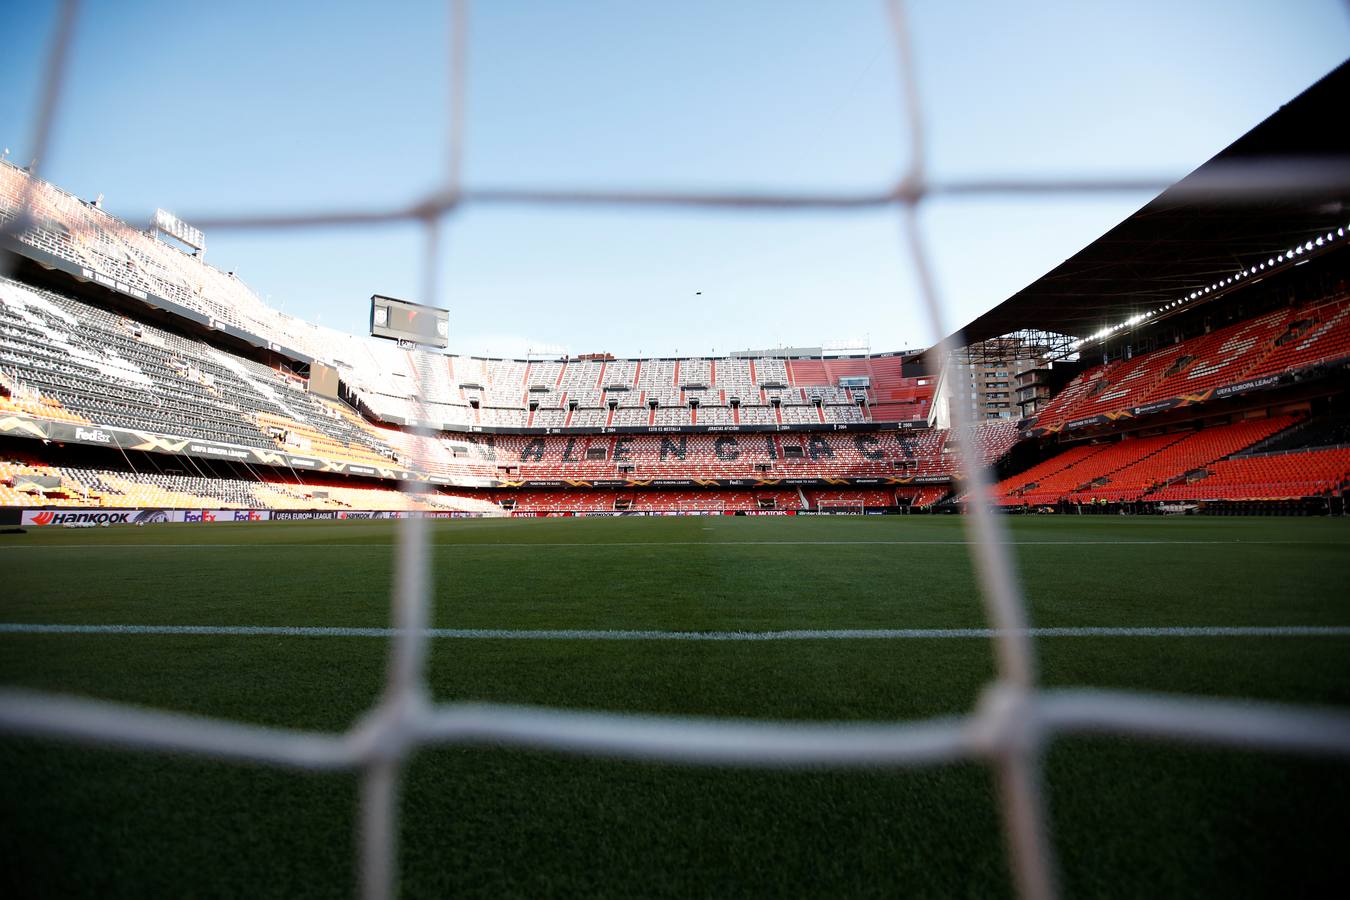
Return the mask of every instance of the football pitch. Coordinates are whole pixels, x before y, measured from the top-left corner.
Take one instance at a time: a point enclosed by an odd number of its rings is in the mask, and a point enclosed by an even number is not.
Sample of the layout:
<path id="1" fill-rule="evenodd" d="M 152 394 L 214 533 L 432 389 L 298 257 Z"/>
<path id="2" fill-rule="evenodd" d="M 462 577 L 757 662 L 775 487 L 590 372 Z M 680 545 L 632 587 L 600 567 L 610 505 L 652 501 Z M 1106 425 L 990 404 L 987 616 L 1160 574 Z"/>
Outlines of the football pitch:
<path id="1" fill-rule="evenodd" d="M 914 517 L 465 520 L 432 523 L 434 613 L 428 677 L 435 701 L 472 700 L 593 710 L 794 720 L 911 720 L 969 712 L 993 674 L 992 648 L 959 517 Z M 895 771 L 759 771 L 597 760 L 535 751 L 449 747 L 419 750 L 406 771 L 401 808 L 400 885 L 405 896 L 997 896 L 1011 892 L 992 774 L 974 762 Z M 395 522 L 179 525 L 0 534 L 0 683 L 279 727 L 344 731 L 378 700 L 388 653 Z M 1350 521 L 1329 519 L 1085 517 L 1008 520 L 1044 683 L 1350 707 Z M 0 892 L 7 896 L 350 896 L 354 886 L 357 779 L 3 736 L 0 740 Z M 1350 765 L 1291 756 L 1100 737 L 1057 738 L 1045 761 L 1051 825 L 1066 896 L 1339 895 L 1350 876 Z"/>

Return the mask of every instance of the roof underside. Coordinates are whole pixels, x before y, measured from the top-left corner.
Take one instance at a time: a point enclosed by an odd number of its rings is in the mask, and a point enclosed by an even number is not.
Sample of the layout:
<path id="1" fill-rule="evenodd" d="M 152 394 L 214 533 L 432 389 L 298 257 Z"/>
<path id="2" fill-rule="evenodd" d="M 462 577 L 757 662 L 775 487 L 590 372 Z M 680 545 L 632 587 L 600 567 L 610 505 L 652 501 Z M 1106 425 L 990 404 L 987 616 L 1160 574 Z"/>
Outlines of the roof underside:
<path id="1" fill-rule="evenodd" d="M 1350 129 L 1343 128 L 1344 111 L 1350 108 L 1350 65 L 1347 61 L 1237 141 L 1068 260 L 965 327 L 953 340 L 956 347 L 1030 328 L 1083 338 L 1232 274 L 1264 256 L 1280 252 L 1300 238 L 1350 223 Z M 1226 197 L 1210 187 L 1235 176 L 1255 183 L 1264 165 L 1276 177 L 1287 175 L 1304 183 L 1261 196 Z M 1315 171 L 1319 184 L 1309 189 L 1305 176 Z"/>

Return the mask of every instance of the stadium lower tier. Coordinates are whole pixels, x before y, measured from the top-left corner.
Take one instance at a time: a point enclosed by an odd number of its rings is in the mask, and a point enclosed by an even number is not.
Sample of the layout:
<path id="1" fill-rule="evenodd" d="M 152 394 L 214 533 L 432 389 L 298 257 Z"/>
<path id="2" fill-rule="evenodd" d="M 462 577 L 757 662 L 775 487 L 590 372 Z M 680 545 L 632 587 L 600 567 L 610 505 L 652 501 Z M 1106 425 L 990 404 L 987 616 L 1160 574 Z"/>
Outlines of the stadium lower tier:
<path id="1" fill-rule="evenodd" d="M 580 512 L 634 511 L 684 512 L 726 512 L 831 510 L 860 511 L 868 509 L 919 509 L 931 507 L 950 493 L 946 486 L 888 490 L 763 490 L 741 491 L 559 492 L 525 491 L 500 496 L 497 502 L 503 509 L 516 513 L 575 511 Z"/>
<path id="2" fill-rule="evenodd" d="M 1345 491 L 1350 478 L 1350 447 L 1259 455 L 1218 461 L 1185 482 L 1168 485 L 1149 493 L 1145 499 L 1162 501 L 1211 500 L 1283 500 L 1325 495 Z"/>
<path id="3" fill-rule="evenodd" d="M 1054 505 L 1061 503 L 1116 503 L 1227 500 L 1235 501 L 1316 498 L 1343 494 L 1350 485 L 1350 446 L 1299 446 L 1300 436 L 1312 442 L 1340 432 L 1323 428 L 1299 415 L 1267 417 L 1142 437 L 1127 437 L 1071 447 L 999 483 L 994 491 L 997 502 L 1005 507 Z"/>
<path id="4" fill-rule="evenodd" d="M 266 475 L 250 478 L 156 473 L 47 464 L 34 457 L 0 458 L 0 507 L 36 509 L 113 509 L 427 512 L 528 516 L 552 514 L 667 513 L 779 513 L 933 509 L 951 493 L 948 485 L 828 489 L 768 487 L 758 489 L 644 490 L 586 489 L 550 490 L 442 490 L 413 494 L 387 483 L 330 480 L 304 484 Z M 1209 457 L 1239 444 L 1249 448 L 1289 421 L 1272 420 L 1204 430 L 1185 435 L 1125 439 L 1110 444 L 1074 447 L 997 486 L 998 502 L 1005 507 L 1052 506 L 1062 503 L 1164 503 L 1220 501 L 1270 501 L 1343 496 L 1350 486 L 1350 447 L 1313 448 L 1266 453 L 1240 453 L 1194 465 L 1196 457 Z"/>
<path id="5" fill-rule="evenodd" d="M 799 490 L 795 489 L 717 490 L 573 490 L 435 491 L 411 494 L 393 484 L 331 479 L 300 483 L 264 473 L 256 477 L 222 477 L 217 474 L 154 473 L 83 465 L 54 465 L 28 454 L 9 452 L 0 462 L 0 506 L 31 508 L 330 510 L 460 512 L 492 515 L 552 512 L 621 512 L 626 511 L 709 512 L 895 509 L 930 507 L 950 493 L 947 485 L 882 489 Z"/>
<path id="6" fill-rule="evenodd" d="M 106 508 L 196 508 L 292 510 L 326 509 L 397 510 L 445 510 L 498 512 L 496 504 L 477 498 L 436 493 L 412 495 L 389 485 L 318 483 L 305 484 L 262 478 L 228 478 L 211 476 L 155 473 L 50 465 L 31 458 L 11 458 L 0 461 L 0 506 Z"/>

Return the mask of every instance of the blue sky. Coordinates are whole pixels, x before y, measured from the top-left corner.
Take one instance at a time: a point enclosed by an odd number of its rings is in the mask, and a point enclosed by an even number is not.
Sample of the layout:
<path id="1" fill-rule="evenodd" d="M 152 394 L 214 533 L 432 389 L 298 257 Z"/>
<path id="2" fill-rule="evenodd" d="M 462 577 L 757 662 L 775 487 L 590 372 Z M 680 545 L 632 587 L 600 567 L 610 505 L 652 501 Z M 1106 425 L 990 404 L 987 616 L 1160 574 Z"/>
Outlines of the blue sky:
<path id="1" fill-rule="evenodd" d="M 891 184 L 907 162 L 894 58 L 883 8 L 875 2 L 538 2 L 475 3 L 471 15 L 465 182 L 482 186 L 635 186 L 749 190 L 870 190 Z M 409 200 L 439 182 L 446 153 L 447 17 L 442 4 L 94 2 L 84 3 L 68 85 L 44 176 L 85 197 L 104 192 L 109 210 L 141 221 L 160 205 L 181 215 L 389 204 Z M 878 350 L 925 345 L 935 338 L 919 306 L 895 212 L 759 213 L 478 208 L 457 213 L 446 231 L 438 303 L 451 308 L 452 350 L 510 356 L 531 347 L 650 355 L 863 340 Z M 1350 56 L 1350 17 L 1339 0 L 1286 2 L 954 3 L 919 0 L 912 8 L 933 176 L 1155 174 L 1179 178 Z M 1146 202 L 1149 195 L 1124 193 L 1090 198 L 939 200 L 924 207 L 951 326 L 963 324 L 1044 273 Z M 208 232 L 209 261 L 232 270 L 285 311 L 356 333 L 366 328 L 370 293 L 421 300 L 420 232 L 401 226 L 300 232 Z M 0 16 L 7 89 L 0 93 L 0 142 L 26 163 L 39 76 L 56 4 L 7 4 Z"/>

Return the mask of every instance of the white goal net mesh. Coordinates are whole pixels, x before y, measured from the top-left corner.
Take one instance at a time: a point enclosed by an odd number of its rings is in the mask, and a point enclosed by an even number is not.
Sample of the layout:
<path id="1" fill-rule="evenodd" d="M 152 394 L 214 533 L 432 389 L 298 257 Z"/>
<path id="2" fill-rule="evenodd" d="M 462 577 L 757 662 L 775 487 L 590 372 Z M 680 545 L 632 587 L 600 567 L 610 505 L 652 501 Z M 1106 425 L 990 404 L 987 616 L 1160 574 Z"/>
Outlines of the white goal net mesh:
<path id="1" fill-rule="evenodd" d="M 1056 867 L 1040 774 L 1047 742 L 1059 734 L 1096 733 L 1350 758 L 1350 714 L 1280 705 L 1095 690 L 1038 688 L 1035 649 L 1003 522 L 989 505 L 990 478 L 972 441 L 959 441 L 968 501 L 965 523 L 996 658 L 996 675 L 974 710 L 963 716 L 914 722 L 802 723 L 702 719 L 460 703 L 434 704 L 423 679 L 431 614 L 429 524 L 419 517 L 400 521 L 393 584 L 394 628 L 383 695 L 368 715 L 347 733 L 323 734 L 262 727 L 33 692 L 0 690 L 0 732 L 309 770 L 344 770 L 360 772 L 358 829 L 359 893 L 371 899 L 397 893 L 399 786 L 404 764 L 414 750 L 432 744 L 529 748 L 590 756 L 707 766 L 876 768 L 929 766 L 976 759 L 994 767 L 1012 880 L 1018 893 L 1027 899 L 1056 896 Z M 926 199 L 938 195 L 1090 193 L 1168 187 L 1148 178 L 929 181 L 925 153 L 925 127 L 904 2 L 886 2 L 903 100 L 902 116 L 910 144 L 908 170 L 896 185 L 871 193 L 704 193 L 652 190 L 476 189 L 461 183 L 468 31 L 468 0 L 450 3 L 450 149 L 440 187 L 410 206 L 194 219 L 204 229 L 283 229 L 399 221 L 419 223 L 425 232 L 423 302 L 436 306 L 442 224 L 466 206 L 496 204 L 782 210 L 796 208 L 894 208 L 898 234 L 917 281 L 933 334 L 951 333 L 918 214 Z M 34 158 L 44 160 L 57 111 L 78 2 L 65 0 L 49 57 L 35 127 Z M 1271 193 L 1304 183 L 1321 173 L 1271 166 L 1189 181 L 1190 189 L 1218 195 Z M 953 436 L 970 434 L 964 404 L 951 404 Z M 930 356 L 940 362 L 949 348 L 941 345 Z M 22 215 L 8 230 L 21 232 L 27 221 Z"/>

